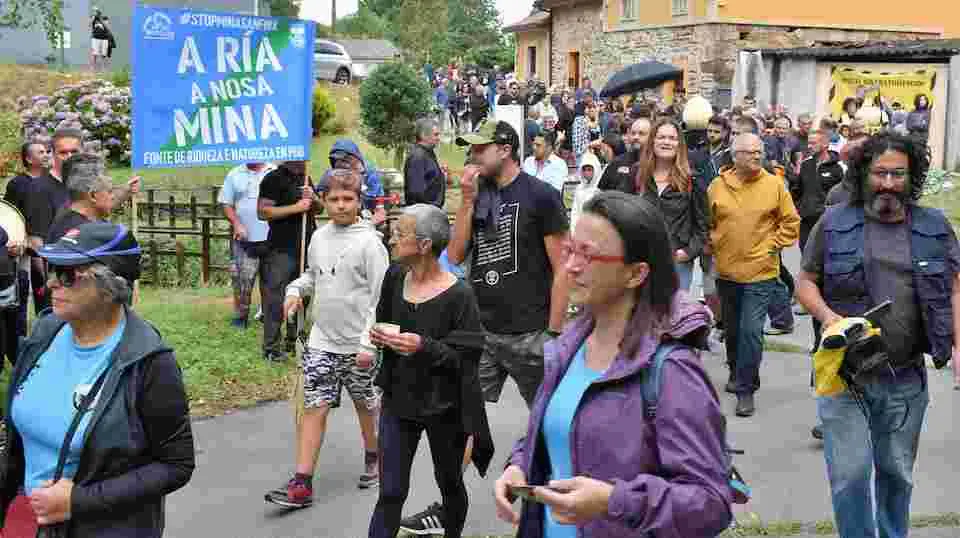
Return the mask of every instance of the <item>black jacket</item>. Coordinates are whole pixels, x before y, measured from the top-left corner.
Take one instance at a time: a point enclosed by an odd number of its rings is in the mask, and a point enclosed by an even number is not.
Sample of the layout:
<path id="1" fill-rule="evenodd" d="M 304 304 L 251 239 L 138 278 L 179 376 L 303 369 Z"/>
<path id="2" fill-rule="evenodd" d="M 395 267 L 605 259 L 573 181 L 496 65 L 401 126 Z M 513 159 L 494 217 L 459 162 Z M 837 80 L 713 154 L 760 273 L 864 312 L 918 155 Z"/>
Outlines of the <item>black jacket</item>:
<path id="1" fill-rule="evenodd" d="M 843 181 L 847 169 L 841 162 L 837 153 L 831 151 L 828 160 L 818 164 L 817 156 L 809 157 L 801 163 L 799 177 L 791 178 L 791 192 L 801 218 L 818 218 L 825 211 L 827 194 L 834 186 Z"/>
<path id="2" fill-rule="evenodd" d="M 634 167 L 639 158 L 639 152 L 633 148 L 623 154 L 613 159 L 605 169 L 603 174 L 598 184 L 599 190 L 618 190 L 631 193 L 635 190 L 633 186 L 634 182 L 634 176 L 636 171 Z"/>
<path id="3" fill-rule="evenodd" d="M 643 197 L 659 208 L 663 216 L 671 242 L 672 250 L 683 249 L 692 261 L 701 255 L 707 238 L 707 211 L 706 192 L 699 189 L 692 185 L 690 190 L 684 191 L 678 191 L 672 185 L 667 187 L 661 194 L 657 195 L 657 187 L 651 177 Z M 696 182 L 692 178 L 691 183 Z"/>
<path id="4" fill-rule="evenodd" d="M 433 149 L 425 147 L 419 144 L 412 145 L 404 165 L 404 205 L 408 206 L 419 203 L 429 204 L 443 208 L 445 200 L 446 180 Z"/>
<path id="5" fill-rule="evenodd" d="M 428 323 L 437 323 L 443 336 L 434 338 L 423 334 L 423 349 L 412 357 L 399 357 L 389 348 L 384 350 L 384 360 L 374 383 L 384 390 L 384 404 L 387 409 L 392 405 L 391 396 L 394 390 L 408 391 L 416 387 L 416 397 L 422 404 L 419 409 L 392 409 L 392 413 L 432 414 L 435 410 L 447 407 L 457 409 L 459 424 L 447 424 L 473 436 L 473 463 L 481 476 L 485 476 L 494 453 L 494 445 L 488 422 L 480 383 L 479 362 L 485 346 L 486 333 L 479 319 L 479 311 L 470 287 L 458 282 L 466 287 L 470 297 L 459 319 L 433 319 Z M 377 310 L 377 320 L 400 323 L 400 314 L 393 313 L 394 305 L 403 303 L 403 283 L 407 270 L 397 265 L 392 265 L 384 277 L 380 299 Z M 397 360 L 418 360 L 417 364 L 430 370 L 429 382 L 423 385 L 400 374 L 394 366 Z M 431 328 L 423 327 L 429 333 Z"/>
<path id="6" fill-rule="evenodd" d="M 143 538 L 161 537 L 164 526 L 164 496 L 181 488 L 189 481 L 195 466 L 194 446 L 186 394 L 173 351 L 164 344 L 158 331 L 127 308 L 124 333 L 112 355 L 109 369 L 86 431 L 72 495 L 71 520 L 67 523 L 70 537 Z M 0 523 L 24 482 L 24 446 L 10 415 L 11 404 L 17 389 L 66 323 L 51 314 L 35 322 L 32 334 L 24 343 L 12 375 L 6 403 L 7 447 L 2 458 L 0 496 Z"/>

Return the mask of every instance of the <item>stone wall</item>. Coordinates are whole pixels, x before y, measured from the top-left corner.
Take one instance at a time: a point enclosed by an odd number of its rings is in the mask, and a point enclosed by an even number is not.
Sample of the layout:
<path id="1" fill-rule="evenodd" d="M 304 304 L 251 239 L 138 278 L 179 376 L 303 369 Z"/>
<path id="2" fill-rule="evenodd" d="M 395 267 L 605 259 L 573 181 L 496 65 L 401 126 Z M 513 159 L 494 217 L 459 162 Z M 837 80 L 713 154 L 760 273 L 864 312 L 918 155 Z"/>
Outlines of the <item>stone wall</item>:
<path id="1" fill-rule="evenodd" d="M 686 26 L 601 33 L 596 33 L 591 41 L 589 54 L 581 56 L 587 59 L 584 72 L 593 79 L 595 87 L 600 88 L 612 74 L 629 64 L 641 61 L 655 60 L 686 67 L 686 86 L 689 93 L 698 93 L 711 100 L 718 88 L 732 88 L 738 51 L 743 48 L 784 48 L 809 46 L 816 42 L 922 39 L 935 38 L 937 35 L 900 32 L 866 31 L 801 28 L 792 30 L 784 27 L 723 24 L 700 24 Z"/>
<path id="2" fill-rule="evenodd" d="M 552 58 L 550 69 L 551 74 L 550 83 L 562 86 L 567 85 L 568 67 L 568 52 L 573 51 L 580 51 L 580 71 L 581 77 L 590 75 L 591 55 L 591 42 L 595 37 L 603 34 L 603 22 L 602 1 L 587 1 L 574 6 L 554 7 L 551 11 L 552 30 L 551 49 Z M 594 82 L 594 88 L 599 86 Z"/>

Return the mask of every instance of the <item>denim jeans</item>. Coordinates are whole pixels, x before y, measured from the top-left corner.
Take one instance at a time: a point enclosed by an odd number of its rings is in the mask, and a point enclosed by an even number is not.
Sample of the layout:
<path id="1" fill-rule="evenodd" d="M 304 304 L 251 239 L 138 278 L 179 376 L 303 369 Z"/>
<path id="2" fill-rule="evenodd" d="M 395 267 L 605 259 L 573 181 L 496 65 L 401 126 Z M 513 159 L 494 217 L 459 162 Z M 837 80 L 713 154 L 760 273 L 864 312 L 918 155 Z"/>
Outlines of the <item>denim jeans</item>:
<path id="1" fill-rule="evenodd" d="M 754 393 L 759 387 L 760 382 L 759 373 L 763 350 L 763 328 L 770 300 L 778 283 L 776 279 L 744 284 L 718 279 L 717 286 L 721 297 L 724 325 L 726 334 L 725 341 L 728 363 L 735 376 L 737 394 Z"/>
<path id="2" fill-rule="evenodd" d="M 925 370 L 919 367 L 899 370 L 896 374 L 886 372 L 862 388 L 865 413 L 847 390 L 836 397 L 818 397 L 818 413 L 823 424 L 824 452 L 831 489 L 834 514 L 841 538 L 856 537 L 904 538 L 908 534 L 913 469 L 916 458 L 920 432 L 929 399 Z"/>
<path id="3" fill-rule="evenodd" d="M 775 286 L 773 290 L 767 311 L 770 319 L 770 323 L 772 327 L 780 329 L 790 329 L 794 327 L 794 315 L 792 309 L 792 298 L 794 291 L 794 282 L 792 277 L 783 263 L 781 253 L 780 260 L 780 274 L 779 279 L 775 281 Z"/>
<path id="4" fill-rule="evenodd" d="M 287 286 L 299 276 L 299 262 L 297 254 L 272 249 L 261 262 L 261 269 L 266 287 L 261 290 L 264 315 L 263 352 L 283 351 L 280 342 L 283 322 L 283 305 Z M 286 338 L 287 343 L 295 342 L 297 337 L 295 320 L 293 316 L 287 321 Z"/>
<path id="5" fill-rule="evenodd" d="M 674 265 L 678 280 L 678 285 L 680 289 L 689 292 L 692 282 L 694 266 L 694 261 L 693 260 L 686 262 L 675 262 Z"/>

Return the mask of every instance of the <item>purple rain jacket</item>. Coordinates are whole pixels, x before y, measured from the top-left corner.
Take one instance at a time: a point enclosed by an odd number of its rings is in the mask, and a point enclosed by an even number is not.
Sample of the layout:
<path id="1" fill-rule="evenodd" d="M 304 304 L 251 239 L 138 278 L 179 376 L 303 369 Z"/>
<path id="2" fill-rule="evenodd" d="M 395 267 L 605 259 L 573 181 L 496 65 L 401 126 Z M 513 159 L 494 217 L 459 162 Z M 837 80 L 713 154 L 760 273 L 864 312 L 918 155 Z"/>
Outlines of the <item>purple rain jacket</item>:
<path id="1" fill-rule="evenodd" d="M 615 484 L 606 516 L 578 528 L 580 538 L 611 538 L 649 536 L 660 538 L 686 538 L 715 537 L 728 527 L 732 516 L 724 452 L 723 423 L 718 397 L 697 355 L 687 349 L 674 350 L 666 359 L 661 374 L 661 388 L 656 417 L 652 424 L 645 416 L 641 392 L 642 374 L 661 339 L 675 339 L 703 349 L 710 322 L 708 310 L 682 291 L 674 295 L 671 320 L 666 329 L 650 330 L 633 357 L 618 355 L 605 374 L 590 386 L 580 402 L 571 431 L 573 476 L 586 476 Z M 546 484 L 550 478 L 550 465 L 541 429 L 548 403 L 581 344 L 593 330 L 593 320 L 582 317 L 568 325 L 561 336 L 545 346 L 545 376 L 532 408 L 526 437 L 515 445 L 509 463 L 522 467 L 530 485 Z M 544 505 L 524 501 L 517 538 L 538 538 L 543 536 Z"/>

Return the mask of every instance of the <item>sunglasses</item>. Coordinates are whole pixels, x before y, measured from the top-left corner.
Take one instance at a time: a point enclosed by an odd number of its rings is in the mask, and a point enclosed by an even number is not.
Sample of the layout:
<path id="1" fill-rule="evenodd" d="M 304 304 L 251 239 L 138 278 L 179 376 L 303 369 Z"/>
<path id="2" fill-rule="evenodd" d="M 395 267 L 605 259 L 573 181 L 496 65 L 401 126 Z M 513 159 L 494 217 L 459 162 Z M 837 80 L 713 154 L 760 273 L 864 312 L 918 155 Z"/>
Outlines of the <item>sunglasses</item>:
<path id="1" fill-rule="evenodd" d="M 49 275 L 56 279 L 63 288 L 72 288 L 77 282 L 79 280 L 83 278 L 82 274 L 78 273 L 77 267 L 71 266 L 60 266 L 52 264 L 48 266 L 49 271 Z"/>

